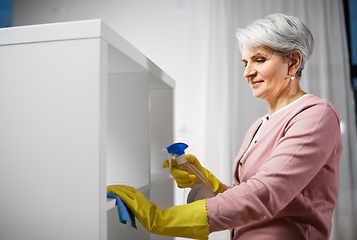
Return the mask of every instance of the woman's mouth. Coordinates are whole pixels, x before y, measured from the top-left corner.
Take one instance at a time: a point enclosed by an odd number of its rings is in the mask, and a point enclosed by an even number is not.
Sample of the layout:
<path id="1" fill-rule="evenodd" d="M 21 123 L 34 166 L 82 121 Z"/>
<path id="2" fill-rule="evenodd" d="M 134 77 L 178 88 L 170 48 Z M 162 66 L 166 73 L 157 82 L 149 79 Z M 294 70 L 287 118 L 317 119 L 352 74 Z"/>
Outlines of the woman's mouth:
<path id="1" fill-rule="evenodd" d="M 256 88 L 257 87 L 262 83 L 265 81 L 262 80 L 255 80 L 250 82 L 252 88 Z"/>

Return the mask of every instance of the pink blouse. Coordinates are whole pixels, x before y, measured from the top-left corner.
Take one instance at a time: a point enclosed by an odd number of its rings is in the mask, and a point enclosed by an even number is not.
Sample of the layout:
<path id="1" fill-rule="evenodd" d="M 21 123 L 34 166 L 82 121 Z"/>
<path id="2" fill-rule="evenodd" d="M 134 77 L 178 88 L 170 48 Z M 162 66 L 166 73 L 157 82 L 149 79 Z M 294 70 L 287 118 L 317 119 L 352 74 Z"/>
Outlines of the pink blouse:
<path id="1" fill-rule="evenodd" d="M 262 122 L 260 118 L 249 128 L 234 164 L 233 183 L 225 192 L 214 197 L 206 200 L 210 231 L 213 232 L 227 229 L 231 229 L 231 239 L 240 240 L 250 239 L 279 240 L 288 238 L 292 240 L 303 239 L 328 239 L 332 225 L 331 221 L 338 194 L 338 183 L 339 163 L 342 147 L 339 119 L 338 113 L 332 104 L 313 95 L 308 95 L 269 117 L 261 130 L 257 141 L 245 155 L 245 153 Z M 240 166 L 240 179 L 238 175 L 238 166 Z"/>

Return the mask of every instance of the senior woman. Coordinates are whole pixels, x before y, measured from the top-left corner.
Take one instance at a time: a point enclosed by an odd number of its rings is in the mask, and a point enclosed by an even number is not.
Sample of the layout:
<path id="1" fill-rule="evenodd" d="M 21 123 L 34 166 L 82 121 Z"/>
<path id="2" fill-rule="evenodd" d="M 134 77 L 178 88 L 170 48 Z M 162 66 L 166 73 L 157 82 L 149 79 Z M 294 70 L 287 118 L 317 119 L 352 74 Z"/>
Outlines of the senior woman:
<path id="1" fill-rule="evenodd" d="M 237 33 L 242 55 L 242 61 L 245 66 L 244 76 L 251 88 L 255 97 L 266 100 L 268 104 L 268 113 L 253 124 L 246 135 L 233 167 L 233 186 L 224 185 L 207 170 L 201 166 L 198 160 L 192 155 L 187 155 L 187 159 L 199 169 L 207 179 L 216 195 L 212 198 L 196 201 L 192 203 L 162 210 L 134 189 L 126 186 L 110 186 L 107 190 L 119 195 L 140 221 L 150 232 L 164 235 L 203 239 L 207 239 L 209 232 L 231 229 L 231 239 L 249 239 L 279 240 L 288 238 L 293 240 L 308 239 L 328 239 L 331 231 L 331 221 L 338 194 L 338 167 L 342 148 L 338 114 L 332 104 L 302 90 L 299 83 L 305 64 L 313 50 L 313 38 L 309 30 L 297 18 L 280 14 L 274 14 L 254 22 L 245 29 L 239 29 Z M 192 186 L 194 177 L 182 170 L 178 169 L 174 160 L 170 171 L 180 188 Z M 169 166 L 167 160 L 162 167 Z"/>

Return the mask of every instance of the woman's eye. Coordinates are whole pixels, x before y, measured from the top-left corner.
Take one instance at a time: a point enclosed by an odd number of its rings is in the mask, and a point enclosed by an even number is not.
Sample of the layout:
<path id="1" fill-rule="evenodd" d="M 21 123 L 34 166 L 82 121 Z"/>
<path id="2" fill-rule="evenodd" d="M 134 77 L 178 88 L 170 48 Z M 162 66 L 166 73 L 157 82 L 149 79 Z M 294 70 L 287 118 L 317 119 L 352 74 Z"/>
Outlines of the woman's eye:
<path id="1" fill-rule="evenodd" d="M 265 59 L 258 59 L 257 62 L 262 63 L 266 62 L 265 61 Z"/>

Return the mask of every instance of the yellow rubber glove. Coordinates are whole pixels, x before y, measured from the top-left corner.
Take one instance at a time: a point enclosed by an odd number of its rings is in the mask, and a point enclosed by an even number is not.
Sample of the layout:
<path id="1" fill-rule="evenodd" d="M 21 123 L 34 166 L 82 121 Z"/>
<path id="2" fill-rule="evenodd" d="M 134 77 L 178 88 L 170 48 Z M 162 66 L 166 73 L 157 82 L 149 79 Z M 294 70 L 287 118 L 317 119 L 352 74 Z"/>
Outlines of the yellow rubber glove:
<path id="1" fill-rule="evenodd" d="M 189 204 L 171 207 L 165 210 L 160 210 L 157 205 L 146 198 L 142 193 L 131 187 L 123 185 L 113 185 L 107 187 L 107 191 L 117 195 L 133 213 L 142 225 L 151 233 L 175 237 L 181 237 L 197 239 L 208 239 L 209 229 L 205 200 L 200 200 Z"/>
<path id="2" fill-rule="evenodd" d="M 222 183 L 209 171 L 203 167 L 201 165 L 197 158 L 193 155 L 191 154 L 187 154 L 186 157 L 187 161 L 194 165 L 203 175 L 206 179 L 215 194 L 222 193 L 226 190 L 226 186 Z M 197 178 L 195 175 L 189 175 L 189 173 L 185 171 L 178 168 L 177 164 L 175 159 L 172 159 L 171 162 L 170 174 L 172 175 L 176 182 L 178 187 L 183 188 L 192 187 L 194 183 L 193 181 Z M 163 169 L 169 167 L 169 161 L 165 160 L 162 165 Z"/>

